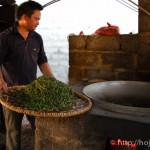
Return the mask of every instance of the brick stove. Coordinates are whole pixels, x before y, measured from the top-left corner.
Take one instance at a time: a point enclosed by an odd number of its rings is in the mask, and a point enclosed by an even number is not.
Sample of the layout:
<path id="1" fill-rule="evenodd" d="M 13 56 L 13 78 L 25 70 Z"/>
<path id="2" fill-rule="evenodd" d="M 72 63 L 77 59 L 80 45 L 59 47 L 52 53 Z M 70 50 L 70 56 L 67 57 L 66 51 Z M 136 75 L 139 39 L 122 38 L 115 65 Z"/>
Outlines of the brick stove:
<path id="1" fill-rule="evenodd" d="M 92 96 L 90 92 L 89 94 L 88 87 L 92 85 L 97 84 L 101 85 L 102 83 L 104 89 L 103 92 L 96 87 L 92 87 L 92 91 L 96 90 L 93 88 L 97 88 L 96 92 L 102 93 L 108 98 L 112 93 L 110 95 L 106 96 L 109 92 L 104 86 L 105 83 L 110 83 L 108 82 L 98 82 L 100 83 L 96 83 L 88 85 L 84 83 L 85 84 L 77 84 L 73 86 L 75 91 L 82 92 L 82 91 L 87 95 L 92 98 L 94 106 L 85 118 L 84 127 L 86 131 L 86 136 L 88 136 L 87 141 L 89 137 L 94 141 L 94 143 L 93 150 L 99 150 L 97 149 L 106 150 L 149 150 L 150 148 L 150 134 L 149 129 L 150 125 L 150 121 L 148 113 L 149 113 L 149 107 L 147 110 L 147 114 L 141 114 L 136 110 L 140 107 L 132 107 L 132 109 L 129 109 L 128 106 L 119 105 L 118 104 L 116 108 L 120 111 L 115 110 L 115 108 L 111 109 L 111 107 L 106 107 L 112 103 L 106 103 L 100 100 L 94 100 L 98 97 L 95 97 L 95 92 Z M 137 82 L 146 84 L 145 92 L 150 89 L 150 83 L 144 82 Z M 133 92 L 132 98 L 135 97 L 135 93 L 138 91 L 134 91 L 136 92 Z M 122 92 L 123 95 L 118 94 L 120 98 L 125 94 L 123 93 Z M 122 111 L 122 113 L 120 113 L 122 109 L 127 110 L 129 111 Z M 112 140 L 114 142 L 115 140 L 115 144 L 112 144 Z M 115 87 L 111 87 L 115 91 Z M 120 91 L 116 91 L 117 95 Z M 130 84 L 134 83 L 131 80 Z M 142 92 L 139 91 L 139 96 Z M 123 90 L 119 87 L 121 92 Z M 150 98 L 150 94 L 148 94 L 149 99 Z M 89 149 L 91 148 L 89 143 Z M 145 100 L 148 101 L 147 97 Z M 136 83 L 135 86 L 137 86 Z M 133 88 L 132 85 L 131 88 Z M 109 90 L 111 90 L 110 87 Z M 117 81 L 112 81 L 115 82 Z M 101 105 L 104 104 L 106 105 Z"/>
<path id="2" fill-rule="evenodd" d="M 150 147 L 150 134 L 148 130 L 150 123 L 149 117 L 150 115 L 150 96 L 149 92 L 150 88 L 150 83 L 145 82 L 129 81 L 111 81 L 107 82 L 99 82 L 85 86 L 84 85 L 83 92 L 93 100 L 94 106 L 90 113 L 94 115 L 89 122 L 92 122 L 97 130 L 100 127 L 99 132 L 105 135 L 107 135 L 108 139 L 108 146 L 113 149 L 117 150 L 118 146 L 120 150 L 125 148 L 129 149 L 133 149 L 137 150 L 138 149 L 142 150 L 146 148 Z M 98 117 L 94 119 L 96 115 Z M 94 127 L 91 125 L 92 129 Z"/>
<path id="3" fill-rule="evenodd" d="M 87 36 L 69 36 L 69 81 L 76 91 L 80 91 L 81 92 L 84 87 L 89 84 L 93 81 L 121 81 L 144 81 L 148 83 L 150 80 L 150 16 L 147 15 L 140 10 L 139 11 L 139 34 L 128 34 L 116 36 L 93 36 L 95 35 Z M 85 120 L 85 127 L 89 134 L 88 136 L 93 136 L 89 133 L 95 133 L 93 140 L 95 139 L 95 144 L 98 144 L 98 138 L 102 145 L 101 150 L 142 150 L 149 150 L 150 140 L 150 134 L 149 130 L 150 124 L 150 115 L 143 115 L 139 116 L 131 114 L 122 114 L 118 112 L 113 111 L 109 111 L 101 108 L 99 103 L 93 100 L 94 104 L 92 110 L 88 114 L 88 116 Z M 150 1 L 146 0 L 139 0 L 139 5 L 145 9 L 150 12 Z M 122 141 L 126 141 L 126 144 L 132 143 L 137 143 L 137 147 L 133 144 L 132 147 L 122 146 L 117 146 L 118 140 Z M 98 150 L 95 145 L 92 150 Z M 134 103 L 139 102 L 137 98 Z M 111 141 L 116 142 L 114 146 Z M 146 106 L 144 107 L 150 108 L 150 106 Z M 147 91 L 149 94 L 150 88 Z M 137 109 L 135 112 L 139 113 Z"/>
<path id="4" fill-rule="evenodd" d="M 36 117 L 36 133 L 35 142 L 36 150 L 47 150 L 51 149 L 56 150 L 123 150 L 149 150 L 148 144 L 150 137 L 149 127 L 150 127 L 150 115 L 135 115 L 131 113 L 122 113 L 115 111 L 106 110 L 101 108 L 102 105 L 98 102 L 93 100 L 93 108 L 87 113 L 77 116 L 65 118 L 46 118 Z M 120 81 L 118 80 L 127 81 L 146 81 L 146 83 L 150 81 L 150 35 L 150 20 L 148 16 L 139 10 L 139 33 L 134 35 L 130 34 L 115 36 L 69 36 L 69 82 L 75 91 L 81 92 L 86 85 L 94 81 Z M 150 5 L 149 0 L 139 0 L 139 4 L 150 12 Z M 134 143 L 138 145 L 135 147 Z M 149 93 L 149 89 L 146 93 Z M 132 141 L 133 145 L 130 145 Z M 143 145 L 142 142 L 146 142 Z M 137 114 L 139 113 L 136 109 Z M 129 145 L 133 147 L 126 146 Z"/>

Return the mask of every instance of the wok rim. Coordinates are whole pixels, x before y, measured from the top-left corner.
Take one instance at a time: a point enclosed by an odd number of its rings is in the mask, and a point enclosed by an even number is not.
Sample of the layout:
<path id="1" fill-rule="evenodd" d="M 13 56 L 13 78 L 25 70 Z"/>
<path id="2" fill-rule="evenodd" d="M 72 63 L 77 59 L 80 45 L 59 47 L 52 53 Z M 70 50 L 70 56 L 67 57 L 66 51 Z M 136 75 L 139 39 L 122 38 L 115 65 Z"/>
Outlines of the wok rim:
<path id="1" fill-rule="evenodd" d="M 126 114 L 130 115 L 130 114 L 138 116 L 150 116 L 150 108 L 146 107 L 140 107 L 128 106 L 115 103 L 112 103 L 110 102 L 97 100 L 88 94 L 86 90 L 90 87 L 90 88 L 94 86 L 95 85 L 99 84 L 100 86 L 104 85 L 102 86 L 117 84 L 119 85 L 124 84 L 136 84 L 134 83 L 141 85 L 141 84 L 144 85 L 144 84 L 149 86 L 150 88 L 150 84 L 149 82 L 139 81 L 106 81 L 104 82 L 98 82 L 94 83 L 84 86 L 82 92 L 93 101 L 98 108 L 112 112 L 120 113 L 122 114 Z M 92 88 L 93 90 L 95 89 L 93 88 Z"/>

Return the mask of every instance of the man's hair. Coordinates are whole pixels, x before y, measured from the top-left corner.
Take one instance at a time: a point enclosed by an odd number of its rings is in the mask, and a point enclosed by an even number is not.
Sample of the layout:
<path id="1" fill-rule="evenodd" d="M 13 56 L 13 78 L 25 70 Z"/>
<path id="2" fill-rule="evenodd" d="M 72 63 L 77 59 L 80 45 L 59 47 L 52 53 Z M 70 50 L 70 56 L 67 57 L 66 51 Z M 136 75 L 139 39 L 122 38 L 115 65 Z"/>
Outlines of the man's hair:
<path id="1" fill-rule="evenodd" d="M 34 12 L 36 10 L 43 10 L 43 6 L 40 4 L 34 1 L 30 1 L 32 0 L 28 1 L 27 1 L 23 3 L 18 7 L 17 12 L 17 19 L 20 20 L 23 14 L 27 15 L 28 17 L 32 17 L 31 16 Z"/>

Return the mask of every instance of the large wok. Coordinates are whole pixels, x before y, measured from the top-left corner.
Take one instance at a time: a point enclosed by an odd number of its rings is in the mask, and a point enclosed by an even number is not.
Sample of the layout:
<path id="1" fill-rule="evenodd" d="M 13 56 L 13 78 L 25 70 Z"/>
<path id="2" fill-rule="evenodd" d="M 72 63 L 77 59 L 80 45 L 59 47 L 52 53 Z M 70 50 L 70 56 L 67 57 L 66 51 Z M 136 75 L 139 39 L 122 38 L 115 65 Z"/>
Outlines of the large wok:
<path id="1" fill-rule="evenodd" d="M 123 114 L 133 115 L 142 117 L 143 116 L 150 116 L 150 83 L 146 82 L 134 81 L 108 81 L 106 82 L 99 82 L 88 85 L 83 88 L 83 93 L 90 98 L 91 98 L 96 106 L 101 109 L 113 112 L 115 112 Z"/>

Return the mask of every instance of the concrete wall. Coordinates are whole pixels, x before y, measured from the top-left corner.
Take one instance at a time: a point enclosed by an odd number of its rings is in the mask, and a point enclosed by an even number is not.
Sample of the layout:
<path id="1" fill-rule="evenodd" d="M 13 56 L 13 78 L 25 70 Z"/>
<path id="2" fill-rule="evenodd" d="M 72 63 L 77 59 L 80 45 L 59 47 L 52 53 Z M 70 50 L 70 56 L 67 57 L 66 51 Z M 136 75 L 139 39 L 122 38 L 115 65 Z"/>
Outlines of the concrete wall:
<path id="1" fill-rule="evenodd" d="M 130 35 L 110 36 L 70 36 L 69 39 L 69 79 L 71 83 L 86 80 L 96 79 L 113 80 L 135 80 L 150 81 L 150 47 L 149 43 L 150 35 L 149 33 L 145 34 Z"/>

